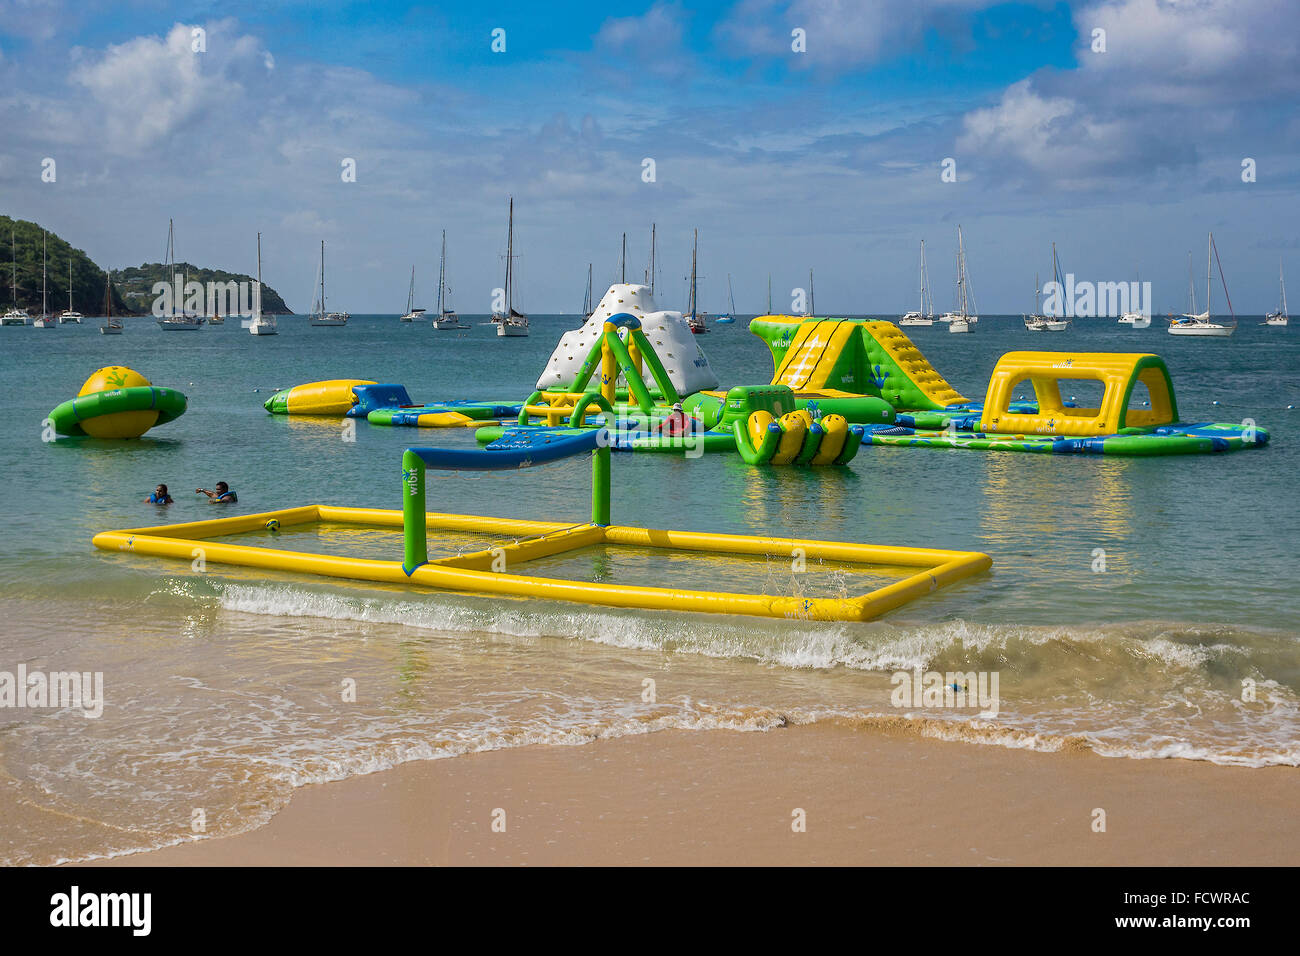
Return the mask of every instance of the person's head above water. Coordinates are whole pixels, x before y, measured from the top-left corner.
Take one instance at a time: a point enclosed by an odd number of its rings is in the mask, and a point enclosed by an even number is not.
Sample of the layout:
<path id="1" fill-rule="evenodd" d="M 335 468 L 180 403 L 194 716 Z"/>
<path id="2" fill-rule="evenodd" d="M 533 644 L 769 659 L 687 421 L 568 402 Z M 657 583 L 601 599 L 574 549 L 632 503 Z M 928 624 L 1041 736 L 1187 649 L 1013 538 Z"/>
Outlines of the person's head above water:
<path id="1" fill-rule="evenodd" d="M 225 493 L 230 489 L 227 483 L 223 481 L 218 481 L 215 486 L 216 491 L 221 494 Z"/>
<path id="2" fill-rule="evenodd" d="M 164 497 L 168 495 L 168 488 L 166 484 L 160 484 L 155 488 L 155 494 L 161 497 Z"/>

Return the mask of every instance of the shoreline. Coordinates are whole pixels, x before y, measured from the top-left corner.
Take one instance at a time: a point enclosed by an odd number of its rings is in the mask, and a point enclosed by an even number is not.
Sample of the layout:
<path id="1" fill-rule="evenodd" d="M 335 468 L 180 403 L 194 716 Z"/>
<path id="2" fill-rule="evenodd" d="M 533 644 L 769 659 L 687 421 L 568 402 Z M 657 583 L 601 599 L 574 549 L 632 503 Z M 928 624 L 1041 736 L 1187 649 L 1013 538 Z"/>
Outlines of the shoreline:
<path id="1" fill-rule="evenodd" d="M 788 727 L 761 732 L 669 730 L 572 746 L 529 746 L 405 764 L 376 773 L 301 788 L 266 825 L 231 836 L 200 840 L 76 866 L 397 865 L 1201 865 L 1237 866 L 1294 865 L 1300 834 L 1300 769 L 1287 767 L 1239 768 L 1178 759 L 1140 760 L 1069 751 L 1050 753 L 966 744 L 834 723 Z M 1094 832 L 1094 810 L 1105 810 L 1105 832 Z M 796 808 L 806 814 L 806 831 L 792 830 Z"/>

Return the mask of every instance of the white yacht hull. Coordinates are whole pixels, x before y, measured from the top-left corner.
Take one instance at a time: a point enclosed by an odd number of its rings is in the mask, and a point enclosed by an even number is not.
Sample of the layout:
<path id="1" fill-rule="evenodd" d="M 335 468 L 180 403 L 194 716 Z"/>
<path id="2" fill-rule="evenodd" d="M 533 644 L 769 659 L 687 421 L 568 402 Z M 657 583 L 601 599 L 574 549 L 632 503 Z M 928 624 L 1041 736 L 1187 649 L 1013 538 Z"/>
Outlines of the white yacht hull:
<path id="1" fill-rule="evenodd" d="M 497 333 L 498 337 L 517 337 L 528 336 L 529 332 L 528 326 L 511 323 L 501 323 L 497 325 Z"/>
<path id="2" fill-rule="evenodd" d="M 1171 324 L 1168 330 L 1171 335 L 1212 337 L 1228 337 L 1235 331 L 1235 327 L 1211 323 L 1185 323 L 1183 324 Z"/>
<path id="3" fill-rule="evenodd" d="M 935 320 L 923 318 L 903 318 L 898 323 L 900 327 L 930 327 L 935 324 Z"/>
<path id="4" fill-rule="evenodd" d="M 956 318 L 948 321 L 948 331 L 951 333 L 969 333 L 973 332 L 973 324 L 967 320 Z"/>

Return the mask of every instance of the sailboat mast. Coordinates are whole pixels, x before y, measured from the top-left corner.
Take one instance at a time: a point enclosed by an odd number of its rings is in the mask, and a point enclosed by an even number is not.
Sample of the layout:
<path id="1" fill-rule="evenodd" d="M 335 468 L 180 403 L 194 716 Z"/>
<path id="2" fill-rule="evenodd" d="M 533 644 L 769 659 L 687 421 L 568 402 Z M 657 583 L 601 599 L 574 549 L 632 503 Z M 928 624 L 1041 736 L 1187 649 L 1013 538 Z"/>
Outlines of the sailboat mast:
<path id="1" fill-rule="evenodd" d="M 11 245 L 12 267 L 12 283 L 11 288 L 14 307 L 17 308 L 16 285 L 16 238 L 14 230 L 11 229 Z"/>
<path id="2" fill-rule="evenodd" d="M 1279 258 L 1279 277 L 1281 301 L 1281 308 L 1283 315 L 1287 315 L 1287 311 L 1283 267 L 1281 257 Z"/>
<path id="3" fill-rule="evenodd" d="M 620 273 L 621 275 L 620 282 L 626 283 L 626 231 L 622 235 L 622 240 L 620 264 Z"/>
<path id="4" fill-rule="evenodd" d="M 320 313 L 323 318 L 326 313 L 325 306 L 325 267 L 324 240 L 321 240 L 321 247 L 320 278 Z"/>
<path id="5" fill-rule="evenodd" d="M 960 315 L 964 318 L 967 314 L 965 279 L 964 248 L 961 228 L 959 225 L 958 230 L 959 234 L 958 261 L 958 277 L 959 303 Z"/>
<path id="6" fill-rule="evenodd" d="M 437 311 L 440 317 L 444 312 L 445 259 L 446 251 L 445 228 L 442 233 L 438 295 Z"/>
<path id="7" fill-rule="evenodd" d="M 650 261 L 650 280 L 649 282 L 652 298 L 655 292 L 656 254 L 656 224 L 652 223 L 652 239 Z"/>
<path id="8" fill-rule="evenodd" d="M 735 314 L 734 299 L 734 292 L 732 284 L 731 274 L 728 274 L 729 308 L 730 309 L 729 314 L 734 318 Z"/>
<path id="9" fill-rule="evenodd" d="M 506 319 L 508 320 L 513 314 L 512 264 L 513 256 L 512 248 L 513 240 L 513 198 L 509 197 L 508 234 L 506 276 L 506 294 L 507 302 Z"/>
<path id="10" fill-rule="evenodd" d="M 1207 320 L 1211 317 L 1212 269 L 1212 231 L 1207 238 L 1207 278 L 1206 307 L 1206 314 Z"/>
<path id="11" fill-rule="evenodd" d="M 815 316 L 815 297 L 813 279 L 813 271 L 810 267 L 809 280 L 809 314 Z"/>
<path id="12" fill-rule="evenodd" d="M 68 308 L 69 313 L 73 311 L 72 271 L 72 264 L 71 257 L 69 254 L 69 282 L 68 299 L 69 303 Z"/>
<path id="13" fill-rule="evenodd" d="M 690 315 L 693 320 L 696 317 L 697 269 L 698 229 L 693 231 L 693 246 L 690 291 Z"/>
<path id="14" fill-rule="evenodd" d="M 47 298 L 46 271 L 46 233 L 43 229 L 43 295 L 42 316 L 48 315 Z"/>
<path id="15" fill-rule="evenodd" d="M 260 244 L 260 231 L 257 234 L 257 284 L 254 298 L 255 322 L 260 322 L 262 317 L 261 299 L 262 279 L 261 257 Z"/>

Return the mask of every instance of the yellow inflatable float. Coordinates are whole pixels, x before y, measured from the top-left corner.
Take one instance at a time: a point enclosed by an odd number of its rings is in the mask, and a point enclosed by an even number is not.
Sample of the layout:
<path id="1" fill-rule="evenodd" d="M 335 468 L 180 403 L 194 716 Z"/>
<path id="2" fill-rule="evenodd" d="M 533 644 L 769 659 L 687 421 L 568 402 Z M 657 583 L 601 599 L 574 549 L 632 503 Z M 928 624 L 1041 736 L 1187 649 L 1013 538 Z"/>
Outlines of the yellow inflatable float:
<path id="1" fill-rule="evenodd" d="M 116 439 L 139 438 L 152 427 L 172 421 L 187 410 L 187 398 L 177 390 L 153 386 L 141 373 L 127 367 L 115 365 L 100 368 L 85 381 L 76 398 L 62 403 L 50 412 L 48 417 L 56 432 L 61 435 Z"/>

